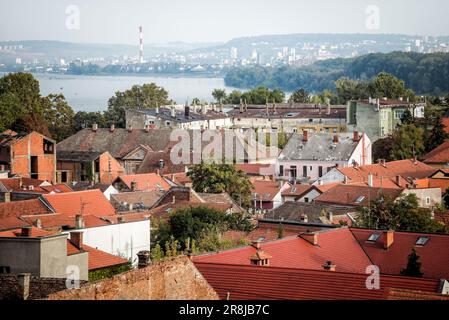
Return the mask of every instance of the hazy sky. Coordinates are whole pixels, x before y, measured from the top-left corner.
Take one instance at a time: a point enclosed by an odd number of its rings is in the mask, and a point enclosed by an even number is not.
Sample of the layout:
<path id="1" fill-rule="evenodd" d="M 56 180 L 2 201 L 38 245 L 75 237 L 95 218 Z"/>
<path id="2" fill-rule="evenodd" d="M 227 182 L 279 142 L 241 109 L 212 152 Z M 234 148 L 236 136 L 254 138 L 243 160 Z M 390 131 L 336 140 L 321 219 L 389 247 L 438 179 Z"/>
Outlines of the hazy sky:
<path id="1" fill-rule="evenodd" d="M 58 40 L 75 42 L 114 43 L 135 44 L 138 40 L 137 28 L 141 24 L 144 28 L 145 43 L 164 43 L 174 41 L 197 42 L 224 42 L 235 37 L 266 34 L 303 33 L 398 33 L 428 35 L 449 35 L 449 1 L 445 0 L 23 0 L 0 0 L 0 41 L 11 40 Z M 379 10 L 379 28 L 367 29 L 367 8 L 371 5 L 377 6 Z M 79 29 L 76 28 L 76 15 L 66 14 L 66 8 L 74 4 L 79 10 Z M 65 26 L 69 18 L 69 29 Z"/>

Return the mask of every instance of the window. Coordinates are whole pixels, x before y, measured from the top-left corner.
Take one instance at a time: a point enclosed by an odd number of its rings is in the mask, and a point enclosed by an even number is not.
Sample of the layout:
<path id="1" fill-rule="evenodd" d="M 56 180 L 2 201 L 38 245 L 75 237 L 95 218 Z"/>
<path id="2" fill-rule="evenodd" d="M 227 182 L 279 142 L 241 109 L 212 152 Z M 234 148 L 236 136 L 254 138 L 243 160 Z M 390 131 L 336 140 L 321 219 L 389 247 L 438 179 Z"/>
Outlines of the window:
<path id="1" fill-rule="evenodd" d="M 61 182 L 64 183 L 68 182 L 67 179 L 67 173 L 66 171 L 62 171 L 61 174 Z"/>
<path id="2" fill-rule="evenodd" d="M 395 119 L 399 119 L 398 120 L 402 119 L 404 112 L 404 110 L 402 109 L 397 109 L 395 110 L 394 111 Z"/>
<path id="3" fill-rule="evenodd" d="M 309 198 L 307 197 L 305 197 L 304 200 L 305 203 L 309 203 Z"/>
<path id="4" fill-rule="evenodd" d="M 320 166 L 318 168 L 319 173 L 319 177 L 322 177 L 323 175 L 323 168 L 324 167 Z"/>
<path id="5" fill-rule="evenodd" d="M 312 166 L 311 167 L 310 165 L 309 170 L 312 171 Z"/>
<path id="6" fill-rule="evenodd" d="M 431 203 L 431 198 L 430 197 L 426 197 L 426 205 L 430 205 Z"/>
<path id="7" fill-rule="evenodd" d="M 380 235 L 381 234 L 371 234 L 369 238 L 366 240 L 370 242 L 375 242 L 379 239 Z"/>
<path id="8" fill-rule="evenodd" d="M 290 171 L 291 169 L 291 177 L 295 179 L 296 179 L 297 175 L 297 167 L 295 166 L 291 166 Z"/>
<path id="9" fill-rule="evenodd" d="M 333 128 L 333 133 L 337 133 L 337 128 Z"/>
<path id="10" fill-rule="evenodd" d="M 429 238 L 430 237 L 424 236 L 420 237 L 419 237 L 415 244 L 415 245 L 419 246 L 423 246 L 428 242 Z"/>
<path id="11" fill-rule="evenodd" d="M 0 266 L 0 274 L 9 274 L 10 272 L 10 267 L 8 266 Z"/>
<path id="12" fill-rule="evenodd" d="M 307 166 L 303 166 L 303 177 L 307 177 Z"/>
<path id="13" fill-rule="evenodd" d="M 281 165 L 279 167 L 279 176 L 284 176 L 284 167 L 285 166 Z"/>
<path id="14" fill-rule="evenodd" d="M 365 196 L 361 195 L 363 196 L 359 196 L 356 200 L 355 203 L 361 203 L 365 198 Z"/>
<path id="15" fill-rule="evenodd" d="M 292 187 L 290 192 L 293 193 L 294 193 L 298 190 L 297 189 L 296 187 Z"/>

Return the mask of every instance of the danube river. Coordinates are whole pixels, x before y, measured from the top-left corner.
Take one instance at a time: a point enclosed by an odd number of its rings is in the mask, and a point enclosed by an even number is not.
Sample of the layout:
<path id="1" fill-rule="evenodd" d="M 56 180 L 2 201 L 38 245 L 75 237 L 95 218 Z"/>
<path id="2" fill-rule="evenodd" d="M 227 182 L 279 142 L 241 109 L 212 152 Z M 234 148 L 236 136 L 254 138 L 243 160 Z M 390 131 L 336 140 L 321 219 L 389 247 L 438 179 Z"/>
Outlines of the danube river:
<path id="1" fill-rule="evenodd" d="M 63 93 L 71 107 L 76 111 L 104 111 L 107 107 L 107 101 L 117 90 L 122 91 L 130 88 L 134 85 L 140 85 L 153 82 L 160 86 L 164 87 L 169 93 L 169 97 L 178 103 L 184 103 L 187 99 L 190 101 L 194 98 L 198 98 L 209 102 L 214 100 L 211 94 L 212 90 L 216 88 L 222 88 L 230 92 L 233 88 L 226 87 L 223 78 L 179 77 L 139 76 L 87 76 L 65 75 L 43 74 L 34 74 L 34 77 L 39 80 L 41 93 L 43 95 L 47 95 L 51 93 Z M 5 73 L 0 73 L 1 77 Z"/>

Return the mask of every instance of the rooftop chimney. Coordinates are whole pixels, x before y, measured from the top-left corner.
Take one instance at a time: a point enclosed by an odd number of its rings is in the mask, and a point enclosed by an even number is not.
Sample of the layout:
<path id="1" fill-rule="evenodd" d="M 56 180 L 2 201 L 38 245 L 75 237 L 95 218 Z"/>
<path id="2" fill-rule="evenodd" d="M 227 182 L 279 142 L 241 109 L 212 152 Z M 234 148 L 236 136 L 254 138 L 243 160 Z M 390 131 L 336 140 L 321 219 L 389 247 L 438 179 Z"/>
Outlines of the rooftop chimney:
<path id="1" fill-rule="evenodd" d="M 374 186 L 373 181 L 373 175 L 370 173 L 369 172 L 368 179 L 368 185 L 369 187 L 373 187 Z"/>
<path id="2" fill-rule="evenodd" d="M 298 236 L 305 240 L 312 244 L 312 245 L 317 246 L 318 244 L 318 234 L 315 232 L 309 232 L 301 234 Z"/>
<path id="3" fill-rule="evenodd" d="M 29 273 L 19 273 L 21 274 L 17 274 L 18 286 L 19 287 L 17 293 L 18 294 L 17 298 L 20 300 L 27 300 L 29 296 L 30 286 L 30 282 L 31 274 Z"/>
<path id="4" fill-rule="evenodd" d="M 331 106 L 329 102 L 327 105 L 326 114 L 329 115 L 331 114 Z"/>
<path id="5" fill-rule="evenodd" d="M 138 259 L 138 268 L 143 268 L 147 267 L 150 263 L 150 251 L 146 250 L 142 251 L 140 251 L 137 253 Z"/>
<path id="6" fill-rule="evenodd" d="M 335 143 L 335 144 L 339 142 L 339 139 L 338 135 L 334 135 L 333 138 L 333 143 Z"/>
<path id="7" fill-rule="evenodd" d="M 33 225 L 37 228 L 42 228 L 41 220 L 40 219 L 36 219 L 33 223 Z"/>
<path id="8" fill-rule="evenodd" d="M 24 237 L 31 237 L 32 231 L 32 227 L 30 226 L 26 226 L 21 228 L 21 236 Z"/>
<path id="9" fill-rule="evenodd" d="M 242 99 L 240 99 L 240 103 L 239 108 L 240 113 L 243 113 L 244 109 L 243 107 L 243 103 Z"/>
<path id="10" fill-rule="evenodd" d="M 96 132 L 98 129 L 98 124 L 94 123 L 92 125 L 92 131 Z"/>
<path id="11" fill-rule="evenodd" d="M 83 249 L 83 232 L 76 231 L 72 231 L 71 233 L 70 231 L 70 242 L 79 249 Z"/>
<path id="12" fill-rule="evenodd" d="M 84 223 L 83 218 L 81 214 L 77 215 L 76 214 L 75 221 L 75 228 L 77 229 L 84 228 Z"/>
<path id="13" fill-rule="evenodd" d="M 110 132 L 114 132 L 115 128 L 115 125 L 113 124 L 111 124 L 110 128 Z"/>
<path id="14" fill-rule="evenodd" d="M 131 181 L 131 191 L 136 191 L 137 189 L 137 181 Z"/>
<path id="15" fill-rule="evenodd" d="M 382 240 L 383 246 L 385 250 L 388 250 L 393 243 L 394 241 L 394 231 L 392 230 L 386 230 L 388 231 L 384 231 L 382 235 Z"/>
<path id="16" fill-rule="evenodd" d="M 159 161 L 159 168 L 162 169 L 164 168 L 164 161 L 165 160 L 161 159 Z"/>
<path id="17" fill-rule="evenodd" d="M 327 261 L 326 264 L 323 265 L 323 267 L 325 270 L 332 271 L 336 271 L 336 265 L 331 262 L 332 261 Z"/>
<path id="18" fill-rule="evenodd" d="M 128 132 L 132 132 L 133 130 L 133 128 L 130 124 L 128 127 Z"/>
<path id="19" fill-rule="evenodd" d="M 157 104 L 155 109 L 155 113 L 158 114 L 159 114 L 159 105 Z"/>
<path id="20" fill-rule="evenodd" d="M 150 131 L 150 125 L 145 125 L 145 130 L 148 134 Z"/>
<path id="21" fill-rule="evenodd" d="M 207 111 L 206 113 L 206 105 L 202 104 L 204 105 L 201 105 L 201 113 L 202 115 L 206 115 Z"/>
<path id="22" fill-rule="evenodd" d="M 253 241 L 251 245 L 255 248 L 258 249 L 262 248 L 261 247 L 261 245 L 262 241 L 258 240 L 254 241 Z"/>
<path id="23" fill-rule="evenodd" d="M 353 140 L 354 142 L 358 142 L 360 139 L 360 138 L 359 134 L 357 130 L 356 129 L 353 133 Z"/>
<path id="24" fill-rule="evenodd" d="M 308 131 L 307 130 L 303 130 L 303 142 L 307 142 L 308 140 Z"/>
<path id="25" fill-rule="evenodd" d="M 124 217 L 122 216 L 118 216 L 117 219 L 117 223 L 119 223 L 119 224 L 124 222 Z M 132 204 L 129 204 L 129 208 L 131 208 L 128 210 L 132 211 Z"/>
<path id="26" fill-rule="evenodd" d="M 176 114 L 175 107 L 173 106 L 170 107 L 171 113 L 171 117 L 174 118 L 176 117 Z"/>
<path id="27" fill-rule="evenodd" d="M 185 107 L 185 118 L 189 118 L 190 112 L 190 108 L 187 104 Z"/>

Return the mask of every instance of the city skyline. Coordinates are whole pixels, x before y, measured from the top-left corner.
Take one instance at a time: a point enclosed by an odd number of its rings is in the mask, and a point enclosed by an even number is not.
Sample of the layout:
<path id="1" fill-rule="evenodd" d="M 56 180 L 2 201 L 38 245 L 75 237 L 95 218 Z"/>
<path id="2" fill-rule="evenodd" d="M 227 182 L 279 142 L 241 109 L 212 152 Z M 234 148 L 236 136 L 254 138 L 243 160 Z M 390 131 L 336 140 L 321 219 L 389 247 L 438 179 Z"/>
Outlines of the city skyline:
<path id="1" fill-rule="evenodd" d="M 223 5 L 202 0 L 188 2 L 175 0 L 166 3 L 158 0 L 146 1 L 137 0 L 124 4 L 117 1 L 97 2 L 93 5 L 89 1 L 82 0 L 53 2 L 48 0 L 36 2 L 24 0 L 18 2 L 6 1 L 1 5 L 8 8 L 0 11 L 0 41 L 52 40 L 82 43 L 135 44 L 138 39 L 138 26 L 143 25 L 145 44 L 160 44 L 174 42 L 200 43 L 207 42 L 225 42 L 238 37 L 299 33 L 335 33 L 400 34 L 438 36 L 448 35 L 449 23 L 445 17 L 449 4 L 440 0 L 430 0 L 425 3 L 415 0 L 409 1 L 406 8 L 398 1 L 346 0 L 338 3 L 328 0 L 313 2 L 278 0 L 274 8 L 271 2 L 250 0 L 243 2 L 232 0 Z"/>

